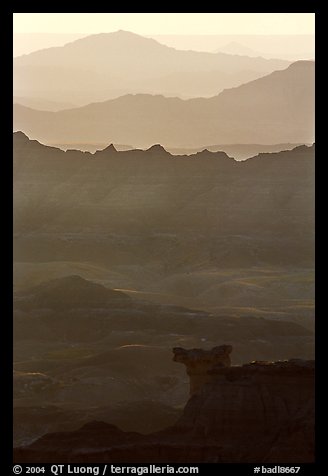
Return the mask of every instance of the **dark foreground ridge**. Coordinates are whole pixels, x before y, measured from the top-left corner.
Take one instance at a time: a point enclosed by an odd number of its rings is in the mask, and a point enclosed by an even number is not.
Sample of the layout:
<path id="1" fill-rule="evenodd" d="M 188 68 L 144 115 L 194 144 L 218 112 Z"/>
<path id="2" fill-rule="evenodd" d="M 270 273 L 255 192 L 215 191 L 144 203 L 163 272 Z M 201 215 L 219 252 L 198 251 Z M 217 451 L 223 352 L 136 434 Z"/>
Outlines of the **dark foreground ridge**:
<path id="1" fill-rule="evenodd" d="M 168 254 L 167 269 L 191 263 L 195 265 L 206 262 L 210 266 L 231 266 L 246 267 L 266 264 L 308 266 L 313 265 L 314 167 L 315 146 L 299 146 L 292 150 L 259 155 L 238 163 L 223 152 L 204 151 L 191 155 L 173 156 L 158 144 L 147 150 L 116 151 L 111 147 L 93 154 L 74 150 L 66 151 L 42 145 L 20 133 L 14 133 L 14 165 L 15 261 L 73 261 L 83 261 L 87 254 L 88 260 L 112 266 L 119 258 L 127 263 L 139 263 L 144 267 Z M 174 246 L 167 241 L 174 239 Z"/>
<path id="2" fill-rule="evenodd" d="M 224 152 L 219 150 L 214 152 L 206 148 L 200 151 L 195 150 L 193 153 L 172 154 L 160 144 L 155 144 L 147 149 L 139 149 L 117 150 L 113 144 L 110 144 L 106 147 L 93 153 L 74 149 L 68 149 L 65 151 L 57 147 L 46 145 L 36 140 L 30 139 L 23 131 L 17 131 L 13 133 L 13 138 L 15 157 L 19 160 L 23 154 L 27 158 L 30 156 L 34 158 L 42 154 L 45 160 L 53 158 L 101 159 L 108 158 L 130 159 L 131 158 L 140 160 L 145 158 L 160 159 L 168 158 L 175 163 L 183 163 L 183 159 L 198 159 L 202 158 L 221 159 L 221 161 L 234 165 L 236 161 Z M 303 144 L 290 149 L 274 152 L 260 153 L 248 159 L 246 164 L 250 164 L 250 159 L 260 158 L 271 159 L 279 158 L 282 154 L 286 160 L 296 154 L 301 157 L 310 154 L 314 154 L 315 148 L 315 144 L 308 146 Z M 247 161 L 239 163 L 239 166 L 245 165 Z M 26 153 L 28 148 L 29 155 Z"/>
<path id="3" fill-rule="evenodd" d="M 227 360 L 222 363 L 217 355 L 226 356 L 231 350 L 230 346 L 221 346 L 204 353 L 201 349 L 183 350 L 174 350 L 175 356 L 184 352 L 196 363 L 198 354 L 203 362 L 212 360 L 213 365 L 203 366 L 203 371 L 209 375 L 209 379 L 200 386 L 186 404 L 182 417 L 172 426 L 162 431 L 148 435 L 122 431 L 115 426 L 98 421 L 93 421 L 74 431 L 47 434 L 29 446 L 14 449 L 14 463 L 88 463 L 92 462 L 159 463 L 243 462 L 254 463 L 306 463 L 314 461 L 314 361 L 295 359 L 273 362 L 253 362 L 240 366 L 230 366 Z"/>
<path id="4" fill-rule="evenodd" d="M 65 151 L 59 148 L 46 145 L 39 141 L 30 139 L 25 133 L 21 131 L 13 132 L 13 138 L 15 154 L 18 158 L 22 152 L 26 155 L 26 148 L 28 147 L 33 156 L 38 156 L 38 154 L 44 154 L 44 160 L 55 158 L 76 158 L 83 159 L 87 158 L 92 159 L 117 158 L 122 159 L 137 158 L 141 160 L 146 158 L 159 159 L 168 158 L 173 160 L 193 158 L 206 158 L 227 159 L 231 164 L 235 161 L 223 151 L 211 152 L 205 148 L 201 151 L 190 155 L 175 155 L 170 153 L 160 144 L 155 144 L 145 150 L 141 149 L 117 150 L 113 144 L 110 144 L 102 150 L 98 150 L 94 153 L 71 149 Z"/>

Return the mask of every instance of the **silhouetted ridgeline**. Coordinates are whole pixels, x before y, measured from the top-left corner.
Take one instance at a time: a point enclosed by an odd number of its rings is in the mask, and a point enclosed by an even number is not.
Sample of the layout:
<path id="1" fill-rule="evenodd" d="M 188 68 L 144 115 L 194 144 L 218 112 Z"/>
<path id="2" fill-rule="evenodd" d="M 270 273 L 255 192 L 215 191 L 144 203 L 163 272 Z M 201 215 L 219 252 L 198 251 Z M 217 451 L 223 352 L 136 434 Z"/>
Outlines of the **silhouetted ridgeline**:
<path id="1" fill-rule="evenodd" d="M 164 249 L 167 269 L 199 263 L 234 266 L 246 266 L 264 263 L 309 265 L 313 263 L 314 186 L 314 147 L 301 146 L 289 151 L 272 154 L 261 154 L 244 162 L 237 162 L 222 152 L 214 153 L 206 151 L 189 156 L 172 156 L 159 145 L 151 147 L 148 151 L 137 150 L 117 152 L 113 146 L 94 154 L 72 151 L 65 152 L 30 141 L 20 132 L 14 135 L 14 164 L 15 254 L 17 259 L 43 260 L 51 255 L 53 259 L 80 259 L 86 252 L 90 260 L 112 263 L 122 262 L 139 263 L 156 262 L 165 258 L 161 254 Z"/>

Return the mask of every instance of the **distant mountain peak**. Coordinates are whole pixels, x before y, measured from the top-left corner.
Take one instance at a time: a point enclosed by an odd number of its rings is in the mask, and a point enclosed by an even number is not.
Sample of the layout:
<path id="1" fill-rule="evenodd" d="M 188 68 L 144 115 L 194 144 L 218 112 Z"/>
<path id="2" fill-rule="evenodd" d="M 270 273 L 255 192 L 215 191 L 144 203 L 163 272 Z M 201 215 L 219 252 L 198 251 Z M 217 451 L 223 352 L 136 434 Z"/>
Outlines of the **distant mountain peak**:
<path id="1" fill-rule="evenodd" d="M 13 132 L 13 140 L 15 144 L 23 146 L 31 144 L 33 145 L 42 146 L 44 145 L 42 144 L 37 140 L 29 138 L 24 132 L 20 131 L 17 131 Z"/>
<path id="2" fill-rule="evenodd" d="M 311 144 L 313 145 L 305 145 L 305 144 L 297 146 L 291 150 L 295 153 L 303 153 L 307 151 L 307 150 L 311 150 L 311 149 L 315 150 L 315 143 Z"/>
<path id="3" fill-rule="evenodd" d="M 286 69 L 290 70 L 293 69 L 293 70 L 300 69 L 304 70 L 304 68 L 306 68 L 310 69 L 314 68 L 315 62 L 314 60 L 299 60 L 290 64 Z"/>
<path id="4" fill-rule="evenodd" d="M 223 151 L 216 151 L 216 152 L 208 150 L 209 149 L 205 148 L 204 149 L 200 151 L 195 154 L 195 157 L 207 157 L 211 156 L 216 159 L 227 159 L 232 162 L 234 159 L 230 157 Z"/>
<path id="5" fill-rule="evenodd" d="M 96 33 L 92 35 L 89 35 L 83 38 L 97 37 L 110 38 L 116 37 L 114 38 L 130 39 L 145 38 L 143 36 L 133 32 L 126 30 L 120 29 L 115 31 L 109 32 Z"/>
<path id="6" fill-rule="evenodd" d="M 172 155 L 168 152 L 167 152 L 165 148 L 160 144 L 153 144 L 149 149 L 148 147 L 147 152 L 159 152 L 164 153 L 168 155 Z"/>
<path id="7" fill-rule="evenodd" d="M 117 153 L 117 150 L 113 144 L 112 142 L 111 144 L 104 149 L 102 150 L 105 151 L 108 153 Z"/>
<path id="8" fill-rule="evenodd" d="M 113 33 L 113 34 L 123 36 L 127 36 L 131 37 L 133 36 L 142 37 L 142 35 L 137 34 L 133 32 L 126 30 L 120 29 L 114 32 Z"/>
<path id="9" fill-rule="evenodd" d="M 101 42 L 105 41 L 105 44 L 110 44 L 113 42 L 117 43 L 118 45 L 122 43 L 123 46 L 129 45 L 140 44 L 149 45 L 153 44 L 160 45 L 163 49 L 170 48 L 165 45 L 161 44 L 155 40 L 130 31 L 124 30 L 116 30 L 118 31 L 98 33 L 86 36 L 73 41 L 71 44 L 79 45 L 88 44 L 97 44 Z"/>
<path id="10" fill-rule="evenodd" d="M 15 141 L 26 142 L 28 142 L 30 140 L 29 138 L 24 132 L 20 131 L 17 131 L 13 133 L 13 137 Z"/>

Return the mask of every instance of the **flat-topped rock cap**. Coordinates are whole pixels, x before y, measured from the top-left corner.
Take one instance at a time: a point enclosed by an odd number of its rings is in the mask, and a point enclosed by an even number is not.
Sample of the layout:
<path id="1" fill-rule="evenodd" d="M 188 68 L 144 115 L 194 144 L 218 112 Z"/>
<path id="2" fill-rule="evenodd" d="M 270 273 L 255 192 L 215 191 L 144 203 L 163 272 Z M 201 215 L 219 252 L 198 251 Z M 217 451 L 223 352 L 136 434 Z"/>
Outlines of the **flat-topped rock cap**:
<path id="1" fill-rule="evenodd" d="M 199 361 L 205 362 L 206 361 L 214 361 L 218 358 L 222 356 L 228 356 L 232 351 L 232 345 L 220 345 L 222 346 L 217 346 L 209 350 L 199 349 L 201 348 L 186 349 L 178 347 L 173 348 L 173 353 L 174 355 L 173 360 L 178 362 Z"/>

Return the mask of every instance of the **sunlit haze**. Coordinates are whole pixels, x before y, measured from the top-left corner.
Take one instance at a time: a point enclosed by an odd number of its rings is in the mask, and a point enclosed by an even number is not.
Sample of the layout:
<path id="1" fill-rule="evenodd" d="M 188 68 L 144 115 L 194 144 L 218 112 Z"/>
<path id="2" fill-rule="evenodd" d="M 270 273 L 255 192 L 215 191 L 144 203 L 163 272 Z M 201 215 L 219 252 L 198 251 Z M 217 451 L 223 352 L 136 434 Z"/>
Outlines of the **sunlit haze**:
<path id="1" fill-rule="evenodd" d="M 152 34 L 277 34 L 314 34 L 314 14 L 310 13 L 198 13 L 14 13 L 14 32 L 78 33 L 83 32 L 90 34 L 94 33 L 114 31 L 118 29 L 126 29 L 143 35 Z"/>
<path id="2" fill-rule="evenodd" d="M 242 42 L 246 46 L 262 53 L 266 53 L 282 57 L 288 55 L 294 56 L 298 54 L 307 59 L 314 57 L 314 47 L 315 15 L 311 13 L 275 13 L 271 14 L 263 13 L 14 13 L 13 18 L 14 44 L 14 56 L 29 53 L 36 50 L 53 46 L 60 46 L 70 41 L 92 34 L 107 32 L 113 32 L 121 29 L 133 32 L 144 36 L 150 36 L 165 44 L 181 49 L 192 49 L 202 51 L 212 51 L 232 41 Z"/>

